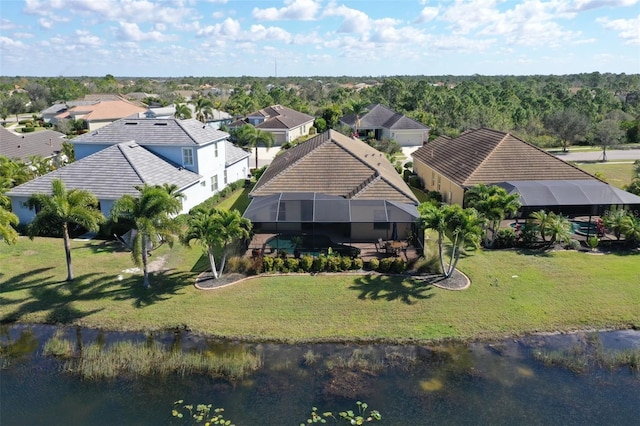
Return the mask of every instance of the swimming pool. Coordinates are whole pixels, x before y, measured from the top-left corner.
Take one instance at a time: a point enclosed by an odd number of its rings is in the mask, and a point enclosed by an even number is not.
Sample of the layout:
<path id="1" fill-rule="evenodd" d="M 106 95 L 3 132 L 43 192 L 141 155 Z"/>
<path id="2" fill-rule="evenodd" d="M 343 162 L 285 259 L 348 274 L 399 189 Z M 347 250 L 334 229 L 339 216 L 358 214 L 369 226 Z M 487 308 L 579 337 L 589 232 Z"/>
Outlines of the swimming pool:
<path id="1" fill-rule="evenodd" d="M 571 233 L 574 234 L 583 236 L 590 235 L 596 235 L 597 229 L 597 224 L 585 221 L 577 221 L 573 220 L 569 221 L 571 228 Z M 538 227 L 536 224 L 523 222 L 518 223 L 514 222 L 509 225 L 515 229 L 519 225 L 521 230 L 524 230 L 526 226 L 530 226 L 537 231 Z"/>
<path id="2" fill-rule="evenodd" d="M 297 247 L 297 252 L 314 256 L 327 253 L 329 248 L 334 252 L 344 256 L 357 257 L 360 253 L 360 249 L 352 246 L 333 242 L 328 236 L 324 235 L 288 234 L 278 234 L 265 242 L 265 250 L 267 253 L 272 252 L 284 251 L 288 254 L 295 254 Z"/>

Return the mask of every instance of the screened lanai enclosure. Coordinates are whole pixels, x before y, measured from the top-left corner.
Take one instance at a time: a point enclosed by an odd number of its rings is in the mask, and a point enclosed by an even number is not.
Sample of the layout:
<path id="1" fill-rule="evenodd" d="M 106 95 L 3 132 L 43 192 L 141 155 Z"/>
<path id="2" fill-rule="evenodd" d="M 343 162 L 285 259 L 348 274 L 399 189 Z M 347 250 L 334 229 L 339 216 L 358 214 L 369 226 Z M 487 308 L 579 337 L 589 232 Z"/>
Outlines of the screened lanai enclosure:
<path id="1" fill-rule="evenodd" d="M 571 217 L 576 216 L 600 216 L 614 206 L 635 210 L 640 209 L 640 197 L 612 186 L 596 179 L 590 180 L 551 180 L 529 181 L 511 181 L 498 183 L 497 185 L 505 188 L 508 193 L 519 193 L 522 206 L 519 213 L 519 217 L 526 218 L 533 212 L 543 209 Z"/>
<path id="2" fill-rule="evenodd" d="M 346 199 L 342 197 L 314 192 L 299 192 L 295 193 L 279 193 L 267 196 L 253 198 L 243 217 L 250 219 L 256 233 L 288 233 L 325 234 L 340 237 L 344 240 L 359 242 L 375 241 L 380 238 L 386 240 L 398 240 L 405 239 L 416 230 L 416 224 L 419 214 L 415 205 L 385 200 Z"/>

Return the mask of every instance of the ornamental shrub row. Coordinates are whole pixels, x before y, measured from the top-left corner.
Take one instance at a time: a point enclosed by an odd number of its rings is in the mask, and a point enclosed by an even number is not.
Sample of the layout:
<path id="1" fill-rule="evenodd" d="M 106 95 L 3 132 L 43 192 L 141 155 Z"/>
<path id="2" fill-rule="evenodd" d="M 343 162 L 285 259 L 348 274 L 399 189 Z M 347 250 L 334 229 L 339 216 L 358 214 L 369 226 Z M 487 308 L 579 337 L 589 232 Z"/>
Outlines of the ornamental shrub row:
<path id="1" fill-rule="evenodd" d="M 339 272 L 351 271 L 367 269 L 384 273 L 403 273 L 408 268 L 405 260 L 399 257 L 381 259 L 371 259 L 367 264 L 360 258 L 342 257 L 338 255 L 313 257 L 309 255 L 304 255 L 299 258 L 291 257 L 272 257 L 268 256 L 251 259 L 247 258 L 230 258 L 227 263 L 226 272 L 236 272 L 252 274 L 261 273 L 287 273 L 291 272 L 298 273 Z"/>

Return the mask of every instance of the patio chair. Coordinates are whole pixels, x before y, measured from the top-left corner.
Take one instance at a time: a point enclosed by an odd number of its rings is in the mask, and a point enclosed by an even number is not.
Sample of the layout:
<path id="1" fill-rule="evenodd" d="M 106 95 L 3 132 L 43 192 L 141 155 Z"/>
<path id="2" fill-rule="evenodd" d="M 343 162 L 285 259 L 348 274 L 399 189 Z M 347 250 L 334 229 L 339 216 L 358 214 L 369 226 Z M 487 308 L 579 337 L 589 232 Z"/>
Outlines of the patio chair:
<path id="1" fill-rule="evenodd" d="M 378 238 L 377 242 L 374 243 L 377 251 L 379 253 L 386 247 L 385 243 L 382 238 Z"/>

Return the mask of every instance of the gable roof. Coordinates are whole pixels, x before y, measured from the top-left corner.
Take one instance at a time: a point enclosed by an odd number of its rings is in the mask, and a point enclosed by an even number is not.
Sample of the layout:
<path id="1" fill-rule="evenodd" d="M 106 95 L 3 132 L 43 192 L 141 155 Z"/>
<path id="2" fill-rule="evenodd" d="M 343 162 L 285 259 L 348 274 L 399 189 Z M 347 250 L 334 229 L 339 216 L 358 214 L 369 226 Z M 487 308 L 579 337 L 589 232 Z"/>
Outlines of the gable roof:
<path id="1" fill-rule="evenodd" d="M 352 139 L 333 130 L 329 130 L 310 139 L 294 147 L 275 157 L 253 189 L 250 196 L 264 196 L 282 192 L 317 192 L 352 199 L 385 200 L 416 204 L 418 203 L 416 197 L 384 155 L 364 142 Z"/>
<path id="2" fill-rule="evenodd" d="M 266 120 L 257 125 L 256 128 L 263 129 L 293 129 L 304 124 L 311 122 L 315 119 L 313 116 L 303 113 L 281 105 L 275 105 L 259 110 L 247 115 L 247 117 L 262 117 Z"/>
<path id="3" fill-rule="evenodd" d="M 49 130 L 40 131 L 18 135 L 0 126 L 0 154 L 9 158 L 18 158 L 22 160 L 28 160 L 28 157 L 36 155 L 46 158 L 51 157 L 55 155 L 62 150 L 62 143 L 66 140 L 64 134 L 55 131 Z"/>
<path id="4" fill-rule="evenodd" d="M 164 119 L 140 118 L 120 119 L 93 132 L 86 133 L 72 140 L 73 144 L 115 144 L 130 141 L 134 141 L 140 145 L 159 145 L 186 146 L 203 145 L 225 139 L 229 136 L 227 132 L 223 132 L 194 119 L 179 120 L 174 118 Z"/>
<path id="5" fill-rule="evenodd" d="M 359 128 L 373 128 L 402 129 L 428 130 L 430 128 L 402 114 L 397 113 L 389 108 L 381 104 L 371 104 L 367 106 L 367 112 L 361 115 L 358 125 Z M 349 126 L 354 127 L 356 123 L 356 114 L 350 114 L 343 117 L 339 120 Z"/>
<path id="6" fill-rule="evenodd" d="M 201 176 L 188 170 L 168 162 L 137 144 L 133 142 L 125 142 L 107 148 L 45 175 L 13 188 L 6 194 L 10 196 L 30 196 L 36 193 L 51 194 L 51 180 L 56 179 L 61 179 L 68 189 L 84 189 L 90 191 L 99 199 L 117 199 L 126 194 L 137 196 L 139 192 L 133 187 L 145 184 L 151 185 L 174 184 L 182 189 L 198 181 Z"/>
<path id="7" fill-rule="evenodd" d="M 250 156 L 250 153 L 241 148 L 240 148 L 228 141 L 225 141 L 225 166 L 228 167 Z"/>
<path id="8" fill-rule="evenodd" d="M 508 133 L 485 128 L 467 131 L 456 138 L 441 137 L 422 146 L 412 154 L 413 160 L 422 162 L 460 186 L 470 186 L 481 183 L 489 184 L 507 181 L 540 180 L 575 180 L 596 179 L 592 175 Z"/>

